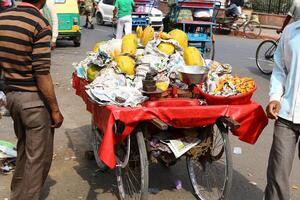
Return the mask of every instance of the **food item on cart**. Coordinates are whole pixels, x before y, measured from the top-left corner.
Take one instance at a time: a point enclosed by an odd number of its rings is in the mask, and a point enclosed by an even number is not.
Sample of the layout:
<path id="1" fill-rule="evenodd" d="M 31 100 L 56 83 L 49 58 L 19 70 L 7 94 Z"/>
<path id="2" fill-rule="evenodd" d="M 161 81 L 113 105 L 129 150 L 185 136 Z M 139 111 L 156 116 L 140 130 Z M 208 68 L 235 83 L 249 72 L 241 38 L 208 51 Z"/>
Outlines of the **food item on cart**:
<path id="1" fill-rule="evenodd" d="M 143 35 L 143 28 L 139 26 L 137 26 L 136 30 L 137 36 L 140 40 L 141 39 Z"/>
<path id="2" fill-rule="evenodd" d="M 158 49 L 162 52 L 170 56 L 171 55 L 175 53 L 175 48 L 173 44 L 171 43 L 166 42 L 162 42 L 158 45 Z"/>
<path id="3" fill-rule="evenodd" d="M 193 13 L 191 9 L 185 8 L 181 8 L 179 11 L 177 19 L 177 21 L 185 20 L 189 20 L 193 21 Z"/>
<path id="4" fill-rule="evenodd" d="M 167 90 L 169 86 L 169 82 L 156 82 L 156 87 L 161 90 L 164 91 L 166 91 Z"/>
<path id="5" fill-rule="evenodd" d="M 120 55 L 121 54 L 120 50 L 116 48 L 116 49 L 110 51 L 110 56 L 113 60 L 114 59 Z"/>
<path id="6" fill-rule="evenodd" d="M 205 66 L 205 61 L 201 55 L 198 49 L 194 47 L 188 47 L 184 49 L 184 60 L 186 65 L 193 66 Z"/>
<path id="7" fill-rule="evenodd" d="M 99 49 L 102 44 L 103 43 L 99 42 L 97 43 L 96 43 L 93 49 L 93 52 L 96 53 L 97 53 Z"/>
<path id="8" fill-rule="evenodd" d="M 219 75 L 228 74 L 230 74 L 232 72 L 232 68 L 230 64 L 222 64 L 216 61 L 210 60 L 206 60 L 207 67 L 211 70 L 210 71 L 215 73 Z"/>
<path id="9" fill-rule="evenodd" d="M 177 29 L 175 29 L 169 32 L 169 36 L 170 35 L 173 37 L 171 38 L 179 42 L 180 46 L 183 48 L 189 47 L 188 46 L 188 37 L 186 33 L 181 30 Z"/>
<path id="10" fill-rule="evenodd" d="M 160 39 L 167 40 L 174 38 L 169 34 L 165 32 L 160 32 L 158 36 Z"/>
<path id="11" fill-rule="evenodd" d="M 125 35 L 122 39 L 122 53 L 135 54 L 137 50 L 137 36 L 134 34 L 127 34 L 129 35 Z"/>
<path id="12" fill-rule="evenodd" d="M 127 75 L 134 75 L 135 73 L 135 61 L 132 57 L 128 56 L 118 56 L 116 59 L 117 65 L 121 71 Z"/>
<path id="13" fill-rule="evenodd" d="M 145 46 L 149 43 L 148 42 L 152 40 L 154 36 L 154 28 L 153 30 L 152 26 L 147 26 L 144 30 L 143 32 L 142 41 L 143 46 Z"/>
<path id="14" fill-rule="evenodd" d="M 101 69 L 98 65 L 92 64 L 88 66 L 87 73 L 87 77 L 89 81 L 93 81 L 99 74 Z"/>

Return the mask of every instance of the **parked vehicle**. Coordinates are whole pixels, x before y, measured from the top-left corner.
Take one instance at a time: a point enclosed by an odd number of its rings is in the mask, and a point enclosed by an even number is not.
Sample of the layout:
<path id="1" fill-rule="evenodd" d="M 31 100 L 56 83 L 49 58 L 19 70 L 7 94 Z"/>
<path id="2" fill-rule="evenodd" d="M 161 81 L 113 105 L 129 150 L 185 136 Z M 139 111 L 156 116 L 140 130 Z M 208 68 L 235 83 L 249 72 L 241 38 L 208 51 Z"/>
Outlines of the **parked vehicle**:
<path id="1" fill-rule="evenodd" d="M 97 24 L 102 25 L 107 22 L 108 23 L 112 23 L 113 14 L 114 6 L 114 0 L 100 0 L 98 4 L 96 14 Z M 162 12 L 158 9 L 156 8 L 152 8 L 151 11 L 149 19 L 149 24 L 153 26 L 154 27 L 161 28 L 163 25 L 163 21 L 162 23 L 163 17 L 164 17 Z"/>
<path id="2" fill-rule="evenodd" d="M 71 0 L 55 0 L 55 4 L 58 17 L 58 39 L 63 39 L 72 40 L 74 43 L 75 48 L 80 46 L 81 39 L 80 22 L 80 17 L 79 12 L 78 5 L 77 1 Z"/>

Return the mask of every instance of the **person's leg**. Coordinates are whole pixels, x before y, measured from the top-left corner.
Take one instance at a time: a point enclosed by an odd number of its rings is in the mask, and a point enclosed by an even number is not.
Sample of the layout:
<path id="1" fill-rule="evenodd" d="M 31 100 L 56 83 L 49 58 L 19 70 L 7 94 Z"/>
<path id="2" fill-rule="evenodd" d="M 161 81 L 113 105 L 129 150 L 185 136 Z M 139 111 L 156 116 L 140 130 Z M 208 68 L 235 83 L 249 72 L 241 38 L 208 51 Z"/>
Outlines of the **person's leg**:
<path id="1" fill-rule="evenodd" d="M 125 35 L 131 34 L 132 32 L 132 20 L 131 16 L 127 16 L 125 20 Z"/>
<path id="2" fill-rule="evenodd" d="M 290 200 L 289 185 L 289 177 L 291 172 L 295 151 L 296 146 L 298 139 L 298 135 L 297 131 L 293 130 L 293 126 L 292 123 L 285 120 L 280 119 L 275 122 L 273 141 L 269 157 L 269 160 L 267 172 L 267 185 L 265 191 L 265 200 Z"/>
<path id="3" fill-rule="evenodd" d="M 124 27 L 124 23 L 123 18 L 119 18 L 117 22 L 117 28 L 116 39 L 122 39 L 123 31 Z"/>
<path id="4" fill-rule="evenodd" d="M 86 16 L 85 25 L 82 27 L 87 28 L 88 28 L 88 14 L 85 10 L 85 18 Z"/>

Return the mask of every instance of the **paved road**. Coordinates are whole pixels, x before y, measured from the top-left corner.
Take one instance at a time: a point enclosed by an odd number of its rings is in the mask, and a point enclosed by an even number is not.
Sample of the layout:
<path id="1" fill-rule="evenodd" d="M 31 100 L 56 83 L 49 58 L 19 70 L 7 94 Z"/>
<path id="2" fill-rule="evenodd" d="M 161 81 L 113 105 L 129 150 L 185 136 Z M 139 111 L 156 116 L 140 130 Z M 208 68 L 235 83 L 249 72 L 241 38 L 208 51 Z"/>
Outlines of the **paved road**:
<path id="1" fill-rule="evenodd" d="M 55 140 L 55 157 L 51 171 L 45 187 L 43 191 L 43 199 L 52 200 L 72 200 L 79 199 L 94 200 L 98 199 L 105 200 L 112 200 L 117 199 L 116 194 L 116 183 L 113 170 L 94 177 L 93 174 L 97 167 L 94 161 L 89 161 L 84 158 L 84 152 L 90 149 L 90 114 L 85 110 L 85 106 L 79 97 L 75 96 L 70 84 L 71 78 L 71 74 L 73 70 L 72 63 L 82 60 L 85 56 L 87 51 L 91 49 L 96 41 L 102 41 L 111 38 L 112 30 L 110 27 L 101 27 L 97 26 L 95 30 L 84 30 L 82 44 L 81 48 L 73 48 L 71 42 L 60 42 L 59 47 L 54 51 L 52 60 L 53 62 L 52 71 L 59 102 L 65 118 L 65 122 L 62 128 L 57 130 Z M 249 145 L 242 142 L 233 136 L 230 137 L 232 148 L 237 147 L 242 147 L 242 155 L 233 155 L 234 173 L 231 200 L 257 200 L 262 199 L 263 191 L 266 180 L 265 175 L 268 155 L 272 139 L 273 124 L 271 121 L 269 125 L 265 130 L 256 145 Z M 258 86 L 258 89 L 255 95 L 255 100 L 265 106 L 268 100 L 267 97 L 269 81 L 269 77 L 260 74 L 255 65 L 254 60 L 255 50 L 259 41 L 223 36 L 217 36 L 216 59 L 222 62 L 231 64 L 234 68 L 234 72 L 244 76 L 250 76 L 254 78 Z M 183 161 L 168 170 L 159 166 L 151 166 L 150 171 L 150 188 L 160 188 L 159 194 L 151 195 L 149 199 L 178 199 L 191 200 L 195 199 L 191 193 L 191 189 L 186 170 L 185 162 Z M 5 118 L 0 121 L 0 138 L 15 142 L 12 126 L 12 122 L 9 118 Z M 4 176 L 0 174 L 0 200 L 9 197 L 9 186 L 11 175 Z M 296 186 L 300 187 L 300 175 L 296 170 L 300 168 L 298 159 L 294 166 L 291 181 L 291 186 Z M 174 190 L 173 181 L 180 178 L 183 182 L 183 190 Z M 300 199 L 300 191 L 297 189 L 291 189 L 292 193 L 292 199 Z"/>

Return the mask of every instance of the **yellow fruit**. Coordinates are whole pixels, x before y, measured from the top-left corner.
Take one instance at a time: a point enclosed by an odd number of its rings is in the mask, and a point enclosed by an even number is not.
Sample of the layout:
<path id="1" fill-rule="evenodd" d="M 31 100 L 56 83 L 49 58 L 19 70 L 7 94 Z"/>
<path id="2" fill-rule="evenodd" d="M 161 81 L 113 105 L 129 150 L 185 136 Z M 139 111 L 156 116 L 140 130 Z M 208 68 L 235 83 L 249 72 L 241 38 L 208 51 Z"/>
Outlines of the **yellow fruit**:
<path id="1" fill-rule="evenodd" d="M 188 47 L 184 49 L 184 60 L 186 65 L 195 66 L 205 66 L 205 62 L 198 49 L 194 47 Z"/>
<path id="2" fill-rule="evenodd" d="M 160 40 L 161 39 L 168 40 L 173 38 L 171 35 L 165 32 L 160 32 L 159 35 Z"/>
<path id="3" fill-rule="evenodd" d="M 148 42 L 152 40 L 154 36 L 154 29 L 150 26 L 148 26 L 144 29 L 143 33 L 142 40 L 141 38 L 143 46 L 145 46 L 149 43 Z"/>
<path id="4" fill-rule="evenodd" d="M 166 91 L 168 89 L 169 85 L 169 83 L 167 82 L 157 82 L 156 85 L 157 88 L 163 91 Z"/>
<path id="5" fill-rule="evenodd" d="M 122 39 L 122 53 L 124 53 L 135 54 L 137 49 L 137 36 L 134 34 L 129 34 L 125 36 Z"/>
<path id="6" fill-rule="evenodd" d="M 89 81 L 92 81 L 99 75 L 100 71 L 100 67 L 96 65 L 92 64 L 92 66 L 91 64 L 87 70 L 87 77 Z"/>
<path id="7" fill-rule="evenodd" d="M 172 38 L 173 39 L 179 42 L 179 43 L 182 48 L 186 48 L 188 45 L 188 37 L 186 33 L 181 30 L 177 29 L 175 29 L 170 32 L 169 33 L 170 36 L 171 34 Z"/>
<path id="8" fill-rule="evenodd" d="M 93 52 L 96 53 L 97 53 L 101 45 L 101 42 L 97 43 L 96 43 L 93 49 Z"/>
<path id="9" fill-rule="evenodd" d="M 175 50 L 175 48 L 173 44 L 164 42 L 162 42 L 158 45 L 158 49 L 162 52 L 168 55 L 170 55 L 174 54 Z"/>
<path id="10" fill-rule="evenodd" d="M 141 39 L 143 35 L 143 28 L 139 26 L 137 26 L 136 30 L 137 36 L 140 40 Z"/>
<path id="11" fill-rule="evenodd" d="M 121 52 L 120 51 L 120 50 L 116 48 L 117 49 L 112 50 L 110 53 L 111 58 L 114 59 L 119 56 Z"/>
<path id="12" fill-rule="evenodd" d="M 135 60 L 129 56 L 118 56 L 116 59 L 117 65 L 120 69 L 121 71 L 127 75 L 134 75 L 135 73 Z"/>

